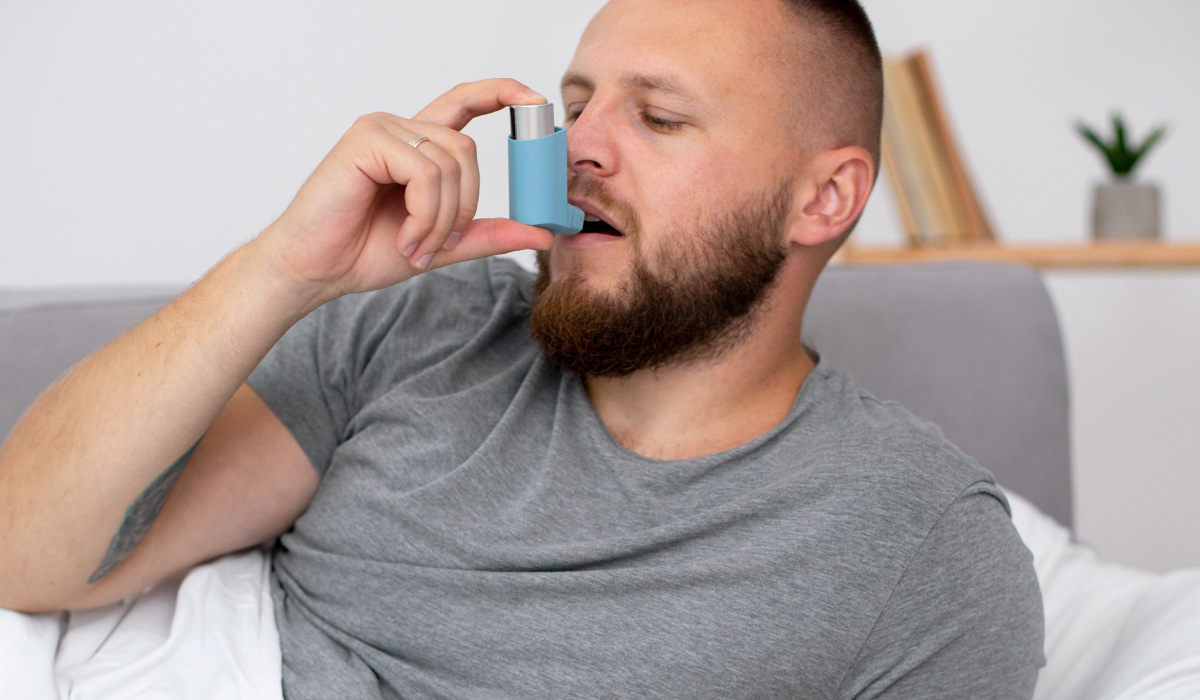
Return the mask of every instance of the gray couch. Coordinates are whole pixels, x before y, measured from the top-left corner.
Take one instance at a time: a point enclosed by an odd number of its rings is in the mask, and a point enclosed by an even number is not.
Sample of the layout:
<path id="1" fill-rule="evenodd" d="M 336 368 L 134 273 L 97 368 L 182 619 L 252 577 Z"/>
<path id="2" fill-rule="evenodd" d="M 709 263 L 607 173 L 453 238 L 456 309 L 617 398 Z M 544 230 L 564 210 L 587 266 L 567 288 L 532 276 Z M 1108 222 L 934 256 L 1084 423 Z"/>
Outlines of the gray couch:
<path id="1" fill-rule="evenodd" d="M 1001 484 L 1023 495 L 1045 512 L 1070 527 L 1072 519 L 1067 381 L 1059 328 L 1050 300 L 1037 274 L 1020 266 L 966 263 L 887 267 L 834 267 L 826 272 L 813 295 L 805 326 L 806 340 L 835 366 L 851 371 L 861 386 L 883 398 L 895 399 L 941 426 L 949 439 L 993 472 Z M 70 365 L 168 301 L 176 290 L 155 289 L 0 291 L 0 435 L 5 435 L 35 396 Z"/>

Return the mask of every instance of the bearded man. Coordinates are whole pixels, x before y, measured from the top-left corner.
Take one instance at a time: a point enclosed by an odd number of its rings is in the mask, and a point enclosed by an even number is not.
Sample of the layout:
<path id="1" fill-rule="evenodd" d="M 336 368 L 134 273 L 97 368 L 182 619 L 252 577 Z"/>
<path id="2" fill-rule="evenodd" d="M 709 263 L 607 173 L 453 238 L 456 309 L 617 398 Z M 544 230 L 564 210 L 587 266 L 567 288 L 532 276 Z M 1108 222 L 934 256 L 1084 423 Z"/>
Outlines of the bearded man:
<path id="1" fill-rule="evenodd" d="M 855 0 L 612 0 L 591 22 L 563 79 L 572 201 L 589 215 L 585 233 L 565 238 L 506 220 L 473 220 L 479 177 L 472 141 L 458 131 L 476 115 L 545 100 L 509 79 L 459 85 L 410 120 L 380 113 L 360 119 L 321 163 L 280 218 L 167 307 L 72 370 L 37 401 L 0 452 L 1 604 L 28 611 L 104 605 L 205 559 L 275 539 L 272 580 L 288 698 L 507 697 L 1029 698 L 1042 660 L 1041 602 L 1031 563 L 991 475 L 898 405 L 877 400 L 800 343 L 803 310 L 817 276 L 858 219 L 876 178 L 882 91 L 879 53 L 869 22 Z M 485 256 L 529 247 L 539 251 L 537 279 L 512 262 Z"/>

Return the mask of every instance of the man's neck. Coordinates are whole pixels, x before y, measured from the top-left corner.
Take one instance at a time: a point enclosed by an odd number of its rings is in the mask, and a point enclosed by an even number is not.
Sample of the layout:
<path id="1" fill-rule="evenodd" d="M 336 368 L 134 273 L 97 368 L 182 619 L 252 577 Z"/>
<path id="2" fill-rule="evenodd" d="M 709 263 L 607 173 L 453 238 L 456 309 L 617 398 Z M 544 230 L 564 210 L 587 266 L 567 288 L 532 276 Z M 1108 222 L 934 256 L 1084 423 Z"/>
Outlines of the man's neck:
<path id="1" fill-rule="evenodd" d="M 747 339 L 715 359 L 639 372 L 624 378 L 590 378 L 584 383 L 590 400 L 599 417 L 616 441 L 626 448 L 645 457 L 660 460 L 682 460 L 714 454 L 742 445 L 772 430 L 788 415 L 799 391 L 814 364 L 800 343 L 800 313 L 794 319 L 780 318 L 781 313 L 765 313 Z"/>

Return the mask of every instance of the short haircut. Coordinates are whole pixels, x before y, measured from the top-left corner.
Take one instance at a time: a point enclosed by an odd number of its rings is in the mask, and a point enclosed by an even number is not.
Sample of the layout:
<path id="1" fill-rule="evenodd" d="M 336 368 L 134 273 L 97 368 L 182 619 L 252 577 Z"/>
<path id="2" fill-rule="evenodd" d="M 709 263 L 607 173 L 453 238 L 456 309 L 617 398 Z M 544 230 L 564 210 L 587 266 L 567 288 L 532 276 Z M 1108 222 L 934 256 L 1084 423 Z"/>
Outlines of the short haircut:
<path id="1" fill-rule="evenodd" d="M 798 96 L 804 102 L 797 107 L 801 118 L 820 129 L 831 141 L 819 145 L 837 148 L 856 144 L 872 155 L 877 176 L 880 168 L 881 134 L 883 115 L 883 75 L 881 54 L 874 31 L 865 11 L 857 0 L 781 0 L 802 34 L 794 41 L 784 38 L 799 80 Z"/>

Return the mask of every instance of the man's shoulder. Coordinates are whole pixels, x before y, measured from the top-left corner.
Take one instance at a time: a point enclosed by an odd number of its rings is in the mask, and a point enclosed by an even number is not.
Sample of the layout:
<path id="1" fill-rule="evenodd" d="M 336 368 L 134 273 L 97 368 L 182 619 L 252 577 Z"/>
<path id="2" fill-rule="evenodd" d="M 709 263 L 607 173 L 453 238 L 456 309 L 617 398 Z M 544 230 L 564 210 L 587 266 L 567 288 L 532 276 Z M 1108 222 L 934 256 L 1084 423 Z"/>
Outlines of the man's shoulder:
<path id="1" fill-rule="evenodd" d="M 522 299 L 527 304 L 532 300 L 533 274 L 511 258 L 491 257 L 461 263 L 438 269 L 417 277 L 413 280 L 418 288 L 445 292 L 451 291 L 469 298 L 478 297 L 483 300 L 498 301 L 511 295 Z"/>
<path id="2" fill-rule="evenodd" d="M 339 385 L 360 387 L 359 404 L 388 392 L 397 382 L 439 366 L 438 377 L 452 378 L 468 367 L 486 372 L 509 365 L 515 357 L 524 357 L 531 343 L 525 322 L 532 295 L 532 274 L 509 259 L 483 259 L 431 271 L 390 288 L 343 297 L 327 304 L 291 334 L 290 346 L 312 345 L 316 349 L 314 362 Z"/>
<path id="3" fill-rule="evenodd" d="M 804 462 L 799 474 L 812 473 L 814 478 L 829 483 L 831 490 L 861 508 L 865 527 L 869 521 L 886 528 L 890 522 L 907 522 L 918 542 L 952 503 L 973 494 L 991 496 L 1008 511 L 1008 503 L 990 471 L 949 441 L 934 423 L 919 417 L 895 401 L 882 399 L 857 386 L 850 375 L 821 364 L 817 370 L 810 402 L 791 431 L 790 450 Z"/>
<path id="4" fill-rule="evenodd" d="M 795 418 L 776 453 L 787 474 L 779 501 L 795 504 L 778 529 L 797 536 L 803 547 L 796 561 L 807 581 L 820 574 L 813 596 L 824 596 L 846 634 L 856 644 L 838 697 L 857 697 L 884 675 L 894 681 L 915 666 L 945 673 L 936 656 L 944 648 L 965 655 L 996 648 L 971 629 L 977 611 L 987 609 L 986 623 L 1010 635 L 1020 654 L 1012 655 L 1014 667 L 1036 666 L 1040 637 L 1036 583 L 1029 557 L 1009 519 L 1007 500 L 988 471 L 950 442 L 934 424 L 919 417 L 895 401 L 881 399 L 858 387 L 850 375 L 821 362 L 800 397 Z"/>
<path id="5" fill-rule="evenodd" d="M 938 425 L 917 415 L 897 401 L 881 399 L 860 388 L 859 393 L 863 429 L 858 438 L 865 450 L 870 450 L 876 465 L 894 470 L 905 478 L 930 485 L 942 481 L 948 486 L 946 493 L 956 494 L 980 484 L 995 488 L 995 481 L 992 473 L 947 438 Z"/>
<path id="6" fill-rule="evenodd" d="M 526 317 L 532 298 L 532 274 L 511 260 L 490 258 L 462 263 L 428 272 L 394 286 L 370 292 L 349 295 L 328 303 L 315 314 L 311 324 L 321 343 L 349 352 L 353 349 L 372 351 L 384 343 L 404 342 L 404 337 L 422 343 L 424 348 L 441 341 L 458 346 L 479 333 L 482 327 L 508 324 Z"/>
<path id="7" fill-rule="evenodd" d="M 944 476 L 959 474 L 972 481 L 981 479 L 994 481 L 990 473 L 946 438 L 938 425 L 915 414 L 897 401 L 878 397 L 856 384 L 849 373 L 831 368 L 823 362 L 814 372 L 811 423 L 807 431 L 812 439 L 820 442 L 830 454 L 854 460 L 865 470 L 895 472 L 907 477 L 915 471 Z"/>
<path id="8" fill-rule="evenodd" d="M 376 291 L 348 296 L 331 303 L 337 315 L 365 314 L 374 315 L 386 315 L 399 309 L 413 309 L 425 313 L 479 314 L 490 316 L 498 305 L 521 312 L 527 309 L 532 299 L 533 274 L 512 260 L 503 258 L 486 258 L 460 263 L 431 271 L 394 286 Z"/>

